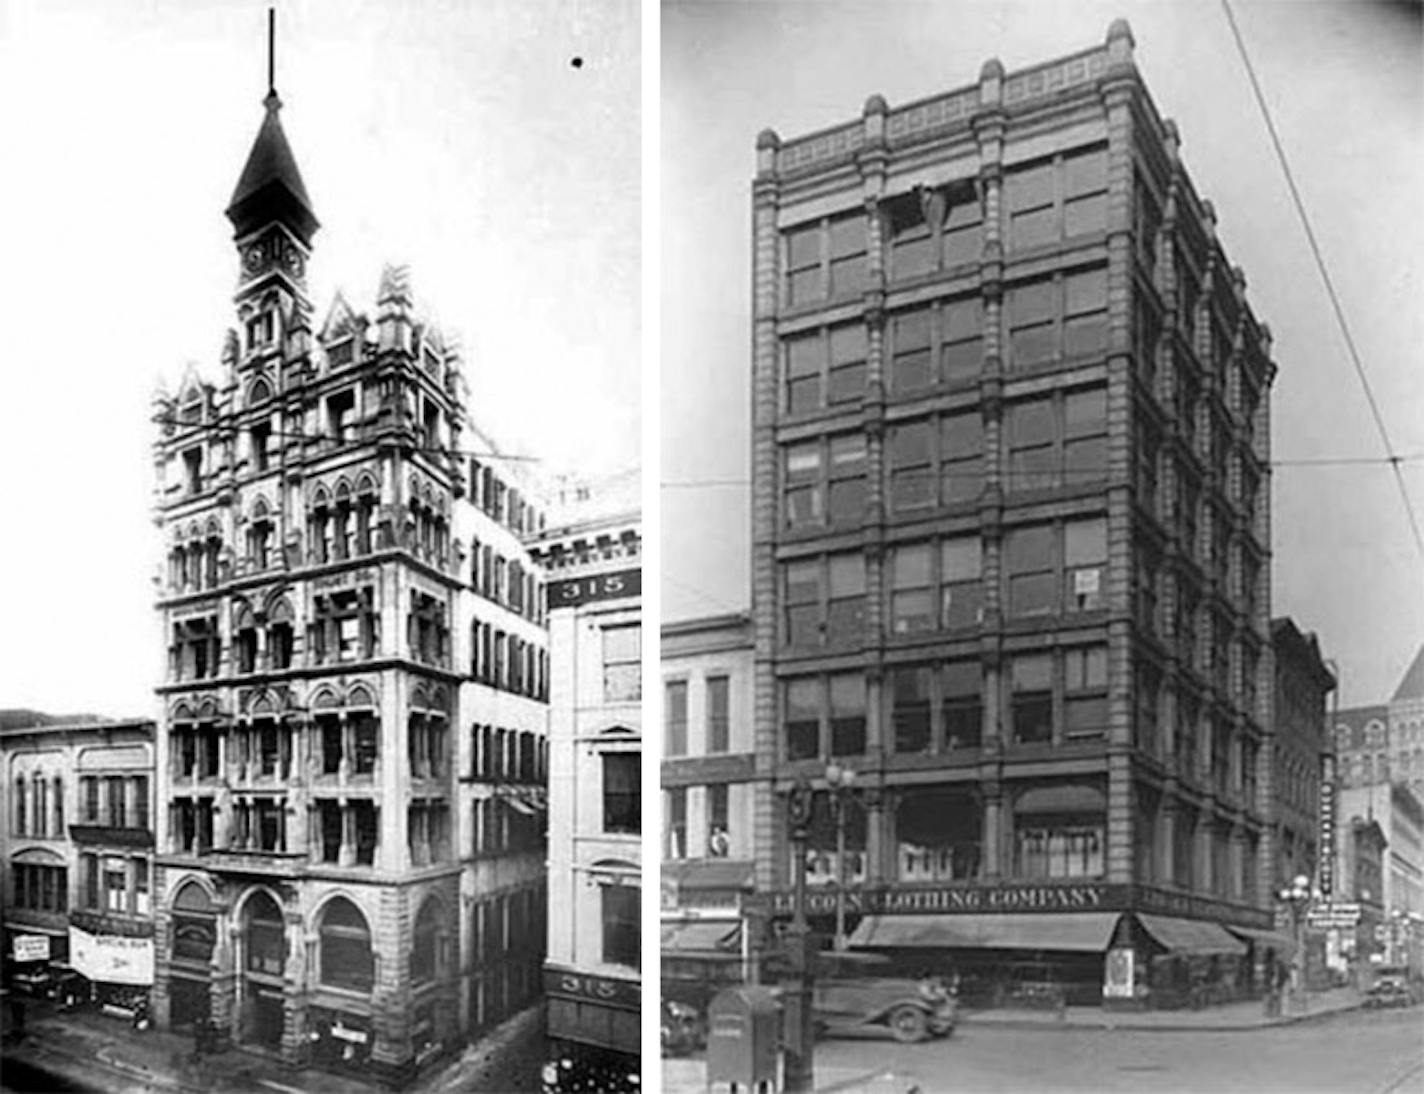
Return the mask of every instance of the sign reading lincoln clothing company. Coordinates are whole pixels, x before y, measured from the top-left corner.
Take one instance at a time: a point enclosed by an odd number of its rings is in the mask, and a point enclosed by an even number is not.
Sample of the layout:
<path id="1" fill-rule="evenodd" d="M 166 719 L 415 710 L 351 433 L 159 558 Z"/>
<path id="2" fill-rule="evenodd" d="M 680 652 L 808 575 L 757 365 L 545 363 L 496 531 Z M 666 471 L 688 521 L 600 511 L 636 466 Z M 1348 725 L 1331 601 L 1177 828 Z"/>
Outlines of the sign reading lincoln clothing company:
<path id="1" fill-rule="evenodd" d="M 93 934 L 71 925 L 69 929 L 70 963 L 75 970 L 95 982 L 150 986 L 154 983 L 154 962 L 153 939 Z"/>
<path id="2" fill-rule="evenodd" d="M 635 568 L 617 572 L 549 582 L 547 586 L 547 603 L 550 610 L 568 607 L 576 607 L 587 603 L 639 596 L 641 592 L 641 569 Z"/>

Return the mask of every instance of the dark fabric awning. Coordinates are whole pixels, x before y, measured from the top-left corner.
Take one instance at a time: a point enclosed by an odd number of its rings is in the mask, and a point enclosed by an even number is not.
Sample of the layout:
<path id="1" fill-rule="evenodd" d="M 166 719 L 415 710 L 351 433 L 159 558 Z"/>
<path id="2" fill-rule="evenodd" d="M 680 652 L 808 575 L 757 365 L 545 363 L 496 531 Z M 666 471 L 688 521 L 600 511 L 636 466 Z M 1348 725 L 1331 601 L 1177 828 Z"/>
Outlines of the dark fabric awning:
<path id="1" fill-rule="evenodd" d="M 724 920 L 714 921 L 694 921 L 663 925 L 661 936 L 661 950 L 664 955 L 709 954 L 734 954 L 740 951 L 740 924 Z"/>
<path id="2" fill-rule="evenodd" d="M 1176 952 L 1192 954 L 1243 954 L 1246 949 L 1245 944 L 1230 934 L 1218 923 L 1139 913 L 1138 918 L 1147 932 L 1166 948 Z"/>
<path id="3" fill-rule="evenodd" d="M 1231 933 L 1243 939 L 1253 942 L 1262 947 L 1274 949 L 1283 954 L 1289 954 L 1294 952 L 1296 948 L 1296 942 L 1288 935 L 1280 932 L 1228 925 L 1225 928 Z"/>
<path id="4" fill-rule="evenodd" d="M 1116 912 L 1069 912 L 1038 914 L 1016 913 L 994 914 L 906 915 L 866 916 L 850 939 L 850 946 L 866 948 L 933 947 L 950 948 L 1101 952 L 1106 950 L 1120 915 Z"/>

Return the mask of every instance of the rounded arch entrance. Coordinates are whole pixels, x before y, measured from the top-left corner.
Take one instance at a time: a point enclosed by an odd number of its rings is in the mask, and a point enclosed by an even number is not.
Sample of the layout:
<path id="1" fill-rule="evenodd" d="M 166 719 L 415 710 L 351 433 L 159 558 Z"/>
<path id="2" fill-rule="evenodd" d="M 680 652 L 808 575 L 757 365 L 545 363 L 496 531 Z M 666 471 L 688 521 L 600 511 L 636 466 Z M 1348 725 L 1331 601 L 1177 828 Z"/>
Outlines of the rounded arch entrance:
<path id="1" fill-rule="evenodd" d="M 184 1028 L 194 1023 L 208 1020 L 211 1016 L 212 959 L 217 937 L 217 910 L 207 889 L 197 880 L 191 878 L 179 883 L 170 902 L 169 966 L 170 1024 L 173 1028 Z"/>
<path id="2" fill-rule="evenodd" d="M 287 941 L 284 918 L 280 904 L 269 891 L 260 888 L 249 891 L 237 907 L 238 941 L 237 965 L 239 1006 L 237 1035 L 239 1041 L 276 1050 L 281 1047 L 284 1023 L 283 973 L 287 956 Z"/>

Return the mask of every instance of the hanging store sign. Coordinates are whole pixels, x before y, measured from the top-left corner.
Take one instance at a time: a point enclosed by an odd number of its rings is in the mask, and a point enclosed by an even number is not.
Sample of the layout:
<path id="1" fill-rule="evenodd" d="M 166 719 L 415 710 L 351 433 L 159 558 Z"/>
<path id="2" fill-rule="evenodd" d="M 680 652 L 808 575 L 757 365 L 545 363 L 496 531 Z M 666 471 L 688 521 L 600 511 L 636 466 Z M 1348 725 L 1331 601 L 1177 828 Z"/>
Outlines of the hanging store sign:
<path id="1" fill-rule="evenodd" d="M 569 607 L 576 607 L 587 603 L 635 597 L 641 594 L 641 569 L 636 568 L 613 573 L 549 582 L 547 586 L 547 603 L 550 610 Z"/>
<path id="2" fill-rule="evenodd" d="M 70 963 L 75 970 L 96 982 L 147 986 L 154 984 L 154 955 L 152 939 L 93 934 L 72 925 L 69 929 Z"/>
<path id="3" fill-rule="evenodd" d="M 14 935 L 13 940 L 13 958 L 18 962 L 48 961 L 50 955 L 50 937 L 46 935 Z"/>
<path id="4" fill-rule="evenodd" d="M 1321 768 L 1319 792 L 1319 846 L 1321 850 L 1319 873 L 1319 887 L 1327 899 L 1332 894 L 1335 838 L 1335 778 L 1336 772 L 1335 757 L 1329 753 L 1321 757 Z"/>

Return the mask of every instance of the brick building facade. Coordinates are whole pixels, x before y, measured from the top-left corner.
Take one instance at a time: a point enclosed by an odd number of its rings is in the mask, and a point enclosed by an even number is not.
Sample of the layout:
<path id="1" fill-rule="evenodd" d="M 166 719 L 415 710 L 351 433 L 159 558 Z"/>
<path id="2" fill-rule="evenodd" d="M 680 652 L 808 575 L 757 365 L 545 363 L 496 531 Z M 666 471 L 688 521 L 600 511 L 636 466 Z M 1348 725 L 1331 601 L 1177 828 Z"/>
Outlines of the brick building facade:
<path id="1" fill-rule="evenodd" d="M 1249 945 L 1271 946 L 1273 668 L 1269 629 L 1270 333 L 1247 304 L 1244 277 L 1220 248 L 1213 207 L 1199 196 L 1180 157 L 1177 128 L 1159 115 L 1134 63 L 1131 31 L 1118 20 L 1102 45 L 1019 72 L 986 62 L 977 84 L 895 108 L 873 95 L 857 120 L 789 141 L 761 133 L 753 188 L 753 612 L 758 781 L 754 815 L 759 885 L 786 912 L 792 873 L 784 794 L 801 777 L 818 789 L 811 854 L 814 871 L 846 886 L 854 942 L 890 948 L 934 946 L 981 967 L 1044 950 L 1077 995 L 1101 998 L 1106 950 L 1129 951 L 1127 996 L 1146 997 L 1148 962 L 1189 951 L 1225 957 L 1215 977 L 1241 987 L 1251 978 Z M 837 861 L 824 772 L 832 759 L 858 774 L 846 813 L 846 861 Z M 835 883 L 811 901 L 823 927 Z"/>

